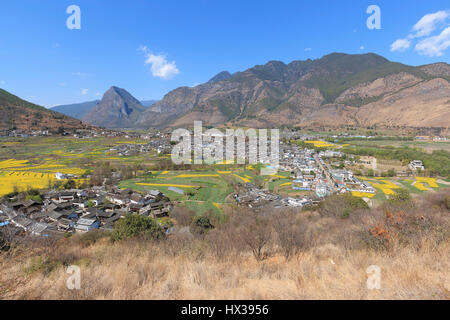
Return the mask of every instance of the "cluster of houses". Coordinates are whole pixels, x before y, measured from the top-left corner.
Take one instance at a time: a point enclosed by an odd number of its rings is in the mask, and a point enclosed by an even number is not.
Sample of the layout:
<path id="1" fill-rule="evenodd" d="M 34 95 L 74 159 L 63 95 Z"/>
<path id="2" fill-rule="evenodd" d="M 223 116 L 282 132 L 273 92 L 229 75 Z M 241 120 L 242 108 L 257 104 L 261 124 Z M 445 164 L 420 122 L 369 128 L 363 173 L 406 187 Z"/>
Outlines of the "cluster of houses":
<path id="1" fill-rule="evenodd" d="M 153 149 L 150 145 L 146 144 L 133 144 L 123 143 L 125 144 L 120 144 L 113 147 L 109 149 L 109 151 L 117 153 L 118 156 L 133 156 L 142 153 L 146 153 L 152 150 Z"/>
<path id="2" fill-rule="evenodd" d="M 314 203 L 315 199 L 306 196 L 301 198 L 283 197 L 275 193 L 271 192 L 267 190 L 261 189 L 250 183 L 243 184 L 239 184 L 238 193 L 234 194 L 234 198 L 238 204 L 246 206 L 250 208 L 260 208 L 268 206 L 272 206 L 273 208 L 292 207 L 301 207 L 312 204 Z"/>
<path id="3" fill-rule="evenodd" d="M 253 184 L 249 183 L 245 183 L 243 184 L 239 184 L 238 189 L 238 193 L 234 194 L 234 198 L 236 202 L 242 205 L 246 205 L 251 208 L 264 206 L 269 202 L 277 201 L 282 200 L 280 196 L 274 193 L 259 188 Z"/>
<path id="4" fill-rule="evenodd" d="M 130 189 L 123 190 L 116 188 L 107 191 L 104 187 L 95 187 L 85 190 L 72 190 L 60 192 L 53 190 L 43 195 L 41 201 L 30 200 L 22 201 L 6 200 L 0 204 L 0 227 L 11 226 L 38 236 L 62 236 L 66 233 L 78 232 L 83 233 L 96 229 L 111 230 L 115 222 L 128 214 L 134 213 L 155 218 L 167 216 L 172 207 L 172 203 L 165 195 L 158 191 L 151 191 L 144 195 L 134 192 Z"/>

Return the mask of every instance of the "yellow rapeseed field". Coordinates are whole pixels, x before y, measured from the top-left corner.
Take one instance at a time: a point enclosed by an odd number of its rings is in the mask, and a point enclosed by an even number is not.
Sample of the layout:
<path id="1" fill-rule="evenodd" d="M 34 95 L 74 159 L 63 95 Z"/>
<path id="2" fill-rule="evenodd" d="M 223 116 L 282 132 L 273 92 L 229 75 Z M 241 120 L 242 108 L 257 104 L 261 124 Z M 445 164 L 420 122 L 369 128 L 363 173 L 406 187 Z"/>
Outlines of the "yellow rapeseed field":
<path id="1" fill-rule="evenodd" d="M 368 193 L 356 191 L 353 191 L 351 192 L 353 196 L 357 197 L 366 198 L 371 198 L 375 196 L 376 195 L 372 193 Z"/>
<path id="2" fill-rule="evenodd" d="M 426 183 L 432 188 L 439 188 L 439 186 L 436 182 L 436 179 L 434 178 L 420 177 L 416 177 L 416 181 L 420 182 L 421 183 Z"/>
<path id="3" fill-rule="evenodd" d="M 287 186 L 291 186 L 292 184 L 292 182 L 288 182 L 290 183 L 284 183 L 279 185 L 280 187 Z"/>
<path id="4" fill-rule="evenodd" d="M 158 186 L 169 187 L 186 188 L 198 188 L 201 186 L 187 185 L 170 184 L 166 184 L 148 183 L 136 183 L 137 185 L 150 186 Z"/>
<path id="5" fill-rule="evenodd" d="M 416 181 L 417 182 L 413 183 L 414 187 L 416 187 L 418 190 L 423 191 L 428 191 L 428 188 L 424 187 L 426 186 L 421 183 Z"/>
<path id="6" fill-rule="evenodd" d="M 329 142 L 319 141 L 303 141 L 308 144 L 312 144 L 316 147 L 335 147 L 335 145 L 333 144 L 327 143 Z"/>
<path id="7" fill-rule="evenodd" d="M 250 182 L 250 180 L 246 178 L 240 176 L 236 174 L 234 174 L 232 175 L 242 180 L 243 182 L 248 183 Z"/>
<path id="8" fill-rule="evenodd" d="M 7 169 L 22 167 L 26 166 L 28 162 L 27 160 L 20 160 L 8 159 L 10 160 L 0 161 L 0 170 Z"/>
<path id="9" fill-rule="evenodd" d="M 395 191 L 391 189 L 388 185 L 376 183 L 371 183 L 374 187 L 380 190 L 386 195 L 394 195 L 395 193 Z"/>

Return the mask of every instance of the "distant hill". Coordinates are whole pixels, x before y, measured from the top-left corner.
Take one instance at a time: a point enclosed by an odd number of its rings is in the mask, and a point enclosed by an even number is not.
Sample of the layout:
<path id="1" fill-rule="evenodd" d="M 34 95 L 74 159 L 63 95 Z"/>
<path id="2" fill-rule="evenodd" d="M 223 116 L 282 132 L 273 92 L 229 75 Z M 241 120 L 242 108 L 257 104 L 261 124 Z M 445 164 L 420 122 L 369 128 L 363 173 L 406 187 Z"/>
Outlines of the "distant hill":
<path id="1" fill-rule="evenodd" d="M 57 133 L 59 128 L 73 129 L 78 128 L 85 128 L 81 121 L 35 104 L 26 101 L 0 88 L 0 131 L 15 130 L 21 130 L 27 132 L 41 130 L 48 130 Z"/>
<path id="2" fill-rule="evenodd" d="M 192 126 L 194 120 L 202 120 L 205 125 L 216 126 L 226 125 L 252 127 L 273 127 L 284 125 L 303 127 L 372 126 L 448 127 L 450 117 L 450 67 L 446 62 L 416 67 L 390 61 L 374 53 L 353 55 L 341 53 L 333 53 L 316 60 L 294 61 L 287 64 L 280 61 L 271 61 L 264 65 L 258 65 L 245 71 L 232 74 L 221 72 L 206 83 L 192 87 L 180 87 L 166 94 L 162 100 L 156 103 L 139 118 L 136 127 L 181 127 Z"/>
<path id="3" fill-rule="evenodd" d="M 90 124 L 102 127 L 111 128 L 130 128 L 134 127 L 137 121 L 146 109 L 140 102 L 124 89 L 113 86 L 105 93 L 101 101 L 82 118 L 83 121 Z"/>
<path id="4" fill-rule="evenodd" d="M 101 100 L 96 100 L 80 103 L 72 104 L 56 106 L 51 108 L 51 110 L 73 117 L 80 120 L 96 106 Z M 141 105 L 147 108 L 159 101 L 157 100 L 145 100 L 141 101 Z"/>
<path id="5" fill-rule="evenodd" d="M 101 101 L 99 100 L 93 100 L 95 101 L 91 101 L 80 103 L 66 105 L 62 105 L 51 108 L 54 111 L 79 119 L 81 119 L 90 111 Z"/>
<path id="6" fill-rule="evenodd" d="M 157 100 L 143 100 L 142 102 L 141 100 L 141 105 L 142 105 L 147 108 L 152 106 L 153 105 L 159 101 Z"/>

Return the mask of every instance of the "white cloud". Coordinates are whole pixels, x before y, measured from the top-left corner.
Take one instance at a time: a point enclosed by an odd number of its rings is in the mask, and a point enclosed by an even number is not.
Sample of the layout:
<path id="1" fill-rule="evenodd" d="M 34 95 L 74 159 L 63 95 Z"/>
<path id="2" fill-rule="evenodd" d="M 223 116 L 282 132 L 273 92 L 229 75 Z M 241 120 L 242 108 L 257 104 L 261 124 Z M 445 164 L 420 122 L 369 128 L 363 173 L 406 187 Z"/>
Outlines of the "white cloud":
<path id="1" fill-rule="evenodd" d="M 390 50 L 391 52 L 398 51 L 404 51 L 409 48 L 410 48 L 411 44 L 411 42 L 407 39 L 399 39 L 392 43 L 391 46 Z"/>
<path id="2" fill-rule="evenodd" d="M 151 69 L 153 76 L 166 80 L 172 79 L 172 78 L 180 73 L 180 72 L 176 65 L 175 61 L 169 62 L 164 55 L 155 55 L 151 53 L 147 46 L 141 45 L 137 50 L 144 52 L 146 55 L 145 65 L 151 65 Z"/>
<path id="3" fill-rule="evenodd" d="M 66 83 L 64 82 L 62 82 L 58 84 L 59 86 L 64 87 L 66 86 Z"/>
<path id="4" fill-rule="evenodd" d="M 438 12 L 426 15 L 419 20 L 413 27 L 413 31 L 417 32 L 413 35 L 410 35 L 411 38 L 421 37 L 430 35 L 436 28 L 440 24 L 444 23 L 449 16 L 450 11 L 438 11 Z"/>
<path id="5" fill-rule="evenodd" d="M 450 47 L 450 25 L 449 21 L 450 15 L 450 10 L 444 10 L 433 13 L 427 14 L 420 19 L 413 27 L 412 29 L 414 33 L 409 34 L 406 38 L 397 40 L 391 44 L 390 52 L 398 51 L 402 52 L 410 48 L 414 39 L 423 38 L 415 46 L 414 50 L 419 54 L 431 57 L 442 56 L 447 48 Z M 440 34 L 432 34 L 437 30 L 442 30 Z"/>
<path id="6" fill-rule="evenodd" d="M 364 46 L 360 46 L 360 50 L 364 50 L 366 48 Z"/>
<path id="7" fill-rule="evenodd" d="M 88 93 L 88 89 L 81 89 L 81 95 L 86 95 Z"/>
<path id="8" fill-rule="evenodd" d="M 161 55 L 148 54 L 145 64 L 151 64 L 151 68 L 153 76 L 161 78 L 166 80 L 170 79 L 179 74 L 179 70 L 178 70 L 174 61 L 170 62 L 167 61 L 165 56 Z"/>
<path id="9" fill-rule="evenodd" d="M 305 48 L 304 51 L 307 52 L 311 51 L 313 49 L 311 48 Z"/>
<path id="10" fill-rule="evenodd" d="M 0 84 L 3 85 L 7 83 L 3 80 L 0 80 Z"/>
<path id="11" fill-rule="evenodd" d="M 97 91 L 96 96 L 102 96 L 102 95 L 99 91 L 98 93 Z"/>
<path id="12" fill-rule="evenodd" d="M 419 42 L 415 47 L 415 51 L 422 55 L 425 55 L 431 57 L 442 56 L 445 50 L 450 47 L 450 27 L 445 28 L 439 35 L 426 38 Z"/>

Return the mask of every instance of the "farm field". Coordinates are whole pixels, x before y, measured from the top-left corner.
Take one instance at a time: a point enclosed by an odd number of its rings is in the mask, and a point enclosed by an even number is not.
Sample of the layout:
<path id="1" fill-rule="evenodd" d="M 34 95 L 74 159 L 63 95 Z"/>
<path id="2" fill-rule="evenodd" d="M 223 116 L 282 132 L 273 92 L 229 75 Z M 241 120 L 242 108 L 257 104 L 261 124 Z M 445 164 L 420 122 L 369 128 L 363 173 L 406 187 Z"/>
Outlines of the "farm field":
<path id="1" fill-rule="evenodd" d="M 384 147 L 388 146 L 395 147 L 399 147 L 420 148 L 426 151 L 427 153 L 431 153 L 436 150 L 443 150 L 450 151 L 450 142 L 445 142 L 423 141 L 412 141 L 390 140 L 351 140 L 344 143 L 354 146 L 367 147 Z"/>
<path id="2" fill-rule="evenodd" d="M 15 191 L 24 191 L 28 189 L 40 189 L 47 188 L 57 181 L 54 173 L 60 173 L 76 176 L 75 182 L 79 185 L 87 181 L 81 178 L 92 169 L 92 164 L 100 162 L 107 162 L 115 164 L 135 164 L 152 163 L 158 160 L 157 154 L 149 153 L 133 156 L 118 156 L 109 150 L 114 146 L 125 143 L 142 143 L 143 141 L 116 139 L 97 138 L 89 139 L 78 139 L 71 137 L 32 137 L 24 139 L 14 138 L 0 140 L 0 197 Z M 63 182 L 66 180 L 58 180 Z"/>
<path id="3" fill-rule="evenodd" d="M 131 188 L 139 191 L 158 190 L 167 195 L 171 200 L 179 202 L 201 214 L 209 210 L 214 212 L 219 215 L 223 212 L 222 207 L 234 203 L 226 199 L 233 191 L 233 184 L 250 182 L 252 183 L 258 175 L 258 168 L 236 168 L 224 170 L 221 165 L 210 166 L 218 169 L 206 171 L 178 171 L 152 172 L 152 176 L 141 177 L 134 179 L 122 181 L 118 186 L 124 188 Z M 183 194 L 181 194 L 169 189 L 171 186 L 183 190 Z"/>
<path id="4" fill-rule="evenodd" d="M 401 188 L 407 189 L 413 194 L 419 194 L 428 191 L 432 191 L 437 190 L 444 187 L 449 187 L 446 185 L 438 182 L 436 178 L 419 177 L 399 178 L 370 177 L 369 177 L 359 177 L 359 179 L 369 182 L 376 190 L 376 194 L 371 196 L 367 196 L 371 194 L 352 192 L 353 195 L 359 197 L 364 197 L 373 198 L 380 201 L 385 200 L 391 195 L 395 195 L 396 191 Z"/>

